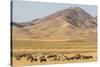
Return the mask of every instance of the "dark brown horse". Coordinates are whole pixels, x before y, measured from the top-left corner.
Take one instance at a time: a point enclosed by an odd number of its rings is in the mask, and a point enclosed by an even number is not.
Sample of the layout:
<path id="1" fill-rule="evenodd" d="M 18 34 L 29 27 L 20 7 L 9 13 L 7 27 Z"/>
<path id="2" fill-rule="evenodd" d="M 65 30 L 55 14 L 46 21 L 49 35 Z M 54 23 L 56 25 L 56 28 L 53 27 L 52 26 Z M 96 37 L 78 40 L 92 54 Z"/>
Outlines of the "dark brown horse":
<path id="1" fill-rule="evenodd" d="M 81 56 L 83 55 L 77 54 L 75 56 L 75 60 L 81 60 L 83 58 Z"/>
<path id="2" fill-rule="evenodd" d="M 51 55 L 47 56 L 47 58 L 53 58 L 58 56 L 56 55 Z"/>
<path id="3" fill-rule="evenodd" d="M 41 56 L 40 58 L 40 62 L 46 62 L 47 61 L 45 57 L 46 56 Z"/>

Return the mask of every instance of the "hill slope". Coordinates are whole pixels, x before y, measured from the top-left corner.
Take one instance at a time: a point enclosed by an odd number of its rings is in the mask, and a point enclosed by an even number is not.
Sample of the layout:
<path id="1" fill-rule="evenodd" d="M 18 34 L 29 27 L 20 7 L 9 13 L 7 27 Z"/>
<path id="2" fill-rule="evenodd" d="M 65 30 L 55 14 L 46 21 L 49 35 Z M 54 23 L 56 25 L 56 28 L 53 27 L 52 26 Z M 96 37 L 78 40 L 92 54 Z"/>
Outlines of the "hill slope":
<path id="1" fill-rule="evenodd" d="M 78 7 L 72 7 L 67 9 L 59 11 L 58 11 L 52 14 L 42 18 L 36 19 L 32 21 L 25 23 L 19 23 L 21 24 L 19 25 L 23 27 L 18 27 L 19 26 L 15 27 L 14 25 L 13 30 L 14 30 L 13 33 L 14 36 L 13 37 L 17 39 L 25 39 L 40 40 L 77 40 L 96 41 L 96 28 L 97 24 L 96 22 L 96 18 L 93 17 L 86 12 L 82 9 Z"/>

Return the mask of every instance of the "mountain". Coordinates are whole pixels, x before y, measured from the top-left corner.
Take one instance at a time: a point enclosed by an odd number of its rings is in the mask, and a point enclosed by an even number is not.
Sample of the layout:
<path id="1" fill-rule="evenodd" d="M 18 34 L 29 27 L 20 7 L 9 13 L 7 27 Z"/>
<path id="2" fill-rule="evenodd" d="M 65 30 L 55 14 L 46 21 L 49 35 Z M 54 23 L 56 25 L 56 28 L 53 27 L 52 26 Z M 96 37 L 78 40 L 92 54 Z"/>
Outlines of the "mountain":
<path id="1" fill-rule="evenodd" d="M 25 39 L 40 40 L 76 40 L 74 39 L 81 40 L 94 40 L 92 41 L 96 40 L 96 28 L 97 24 L 96 22 L 96 18 L 93 17 L 85 11 L 79 7 L 72 7 L 64 10 L 58 11 L 50 15 L 46 16 L 42 18 L 36 19 L 26 23 L 19 23 L 21 24 L 17 25 L 17 28 L 16 26 L 17 30 L 21 30 L 21 31 L 16 33 L 15 31 L 13 34 L 16 34 L 16 36 L 13 36 L 17 39 L 24 39 L 24 37 Z M 23 37 L 21 36 L 22 37 L 17 37 L 17 35 L 23 35 Z M 19 26 L 21 25 L 22 27 Z M 28 38 L 26 38 L 25 37 L 26 37 Z"/>
<path id="2" fill-rule="evenodd" d="M 71 8 L 66 11 L 65 16 L 65 20 L 69 22 L 71 24 L 77 27 L 82 28 L 95 28 L 97 26 L 93 24 L 95 23 L 91 21 L 92 18 L 94 18 L 82 9 L 78 7 L 74 7 L 76 8 Z"/>

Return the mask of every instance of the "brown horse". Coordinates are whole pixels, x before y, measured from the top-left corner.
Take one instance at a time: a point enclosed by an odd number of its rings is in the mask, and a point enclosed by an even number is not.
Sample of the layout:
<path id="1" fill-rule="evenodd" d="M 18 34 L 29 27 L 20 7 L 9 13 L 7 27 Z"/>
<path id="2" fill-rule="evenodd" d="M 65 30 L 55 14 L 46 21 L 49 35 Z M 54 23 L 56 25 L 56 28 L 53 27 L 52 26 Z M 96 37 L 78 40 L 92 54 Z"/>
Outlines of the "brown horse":
<path id="1" fill-rule="evenodd" d="M 94 57 L 92 56 L 82 56 L 82 59 L 92 59 Z"/>
<path id="2" fill-rule="evenodd" d="M 27 61 L 30 60 L 30 62 L 37 62 L 38 60 L 36 57 L 35 55 L 35 57 L 31 55 L 28 55 L 27 57 Z"/>
<path id="3" fill-rule="evenodd" d="M 15 54 L 15 58 L 18 60 L 22 60 L 20 59 L 26 56 L 23 54 L 17 54 L 16 56 Z"/>

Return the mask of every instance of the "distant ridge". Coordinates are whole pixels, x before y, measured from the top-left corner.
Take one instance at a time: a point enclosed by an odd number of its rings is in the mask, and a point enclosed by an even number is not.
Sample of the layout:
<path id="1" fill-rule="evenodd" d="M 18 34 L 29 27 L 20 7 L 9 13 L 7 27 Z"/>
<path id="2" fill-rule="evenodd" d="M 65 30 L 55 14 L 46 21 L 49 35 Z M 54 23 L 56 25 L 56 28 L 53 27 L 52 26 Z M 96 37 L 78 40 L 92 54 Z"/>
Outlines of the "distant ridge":
<path id="1" fill-rule="evenodd" d="M 19 23 L 11 22 L 11 25 L 14 26 L 18 27 L 22 27 L 24 26 Z"/>

